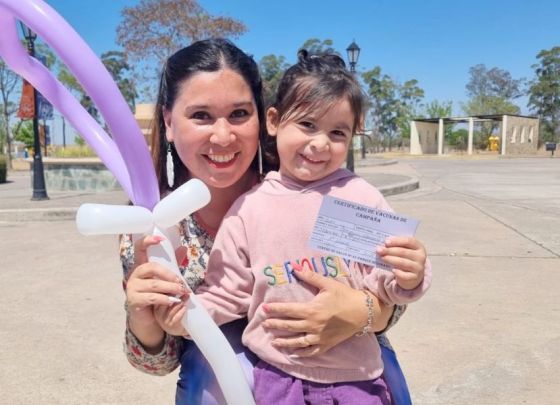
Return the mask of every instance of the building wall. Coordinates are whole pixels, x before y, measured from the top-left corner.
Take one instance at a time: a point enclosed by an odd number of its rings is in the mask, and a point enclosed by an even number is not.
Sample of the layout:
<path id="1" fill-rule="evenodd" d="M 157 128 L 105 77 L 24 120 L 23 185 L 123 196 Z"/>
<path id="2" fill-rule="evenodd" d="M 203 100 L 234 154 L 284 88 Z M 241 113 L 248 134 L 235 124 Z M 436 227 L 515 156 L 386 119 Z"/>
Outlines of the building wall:
<path id="1" fill-rule="evenodd" d="M 539 119 L 513 116 L 507 116 L 507 122 L 505 146 L 505 154 L 511 155 L 520 154 L 536 154 L 537 152 L 539 135 Z"/>
<path id="2" fill-rule="evenodd" d="M 424 154 L 437 154 L 438 148 L 437 150 L 438 145 L 437 141 L 438 137 L 438 123 L 430 123 L 415 121 L 411 121 L 411 146 L 410 153 L 419 155 Z"/>

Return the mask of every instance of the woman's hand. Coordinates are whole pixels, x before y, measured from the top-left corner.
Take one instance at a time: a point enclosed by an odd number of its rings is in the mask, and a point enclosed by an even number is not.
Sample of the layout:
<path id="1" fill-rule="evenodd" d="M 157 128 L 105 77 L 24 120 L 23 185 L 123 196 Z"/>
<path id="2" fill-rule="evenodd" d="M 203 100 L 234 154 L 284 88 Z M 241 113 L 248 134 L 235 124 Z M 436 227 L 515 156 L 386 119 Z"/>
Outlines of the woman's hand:
<path id="1" fill-rule="evenodd" d="M 320 290 L 312 301 L 305 303 L 266 303 L 264 308 L 269 317 L 262 325 L 269 330 L 275 329 L 293 332 L 294 336 L 273 339 L 272 344 L 277 347 L 297 349 L 293 353 L 302 357 L 308 357 L 323 353 L 361 331 L 363 327 L 367 324 L 368 312 L 364 293 L 339 282 L 322 276 L 306 269 L 294 272 L 300 280 Z M 384 329 L 392 313 L 393 307 L 380 306 L 378 301 L 374 296 L 374 322 L 372 329 L 376 331 Z"/>
<path id="2" fill-rule="evenodd" d="M 154 305 L 170 307 L 176 300 L 175 296 L 184 297 L 187 293 L 183 283 L 177 276 L 157 263 L 148 262 L 147 248 L 161 242 L 161 237 L 148 236 L 135 243 L 135 266 L 127 280 L 125 289 L 129 316 L 129 324 L 132 332 L 147 349 L 153 348 L 154 350 L 162 343 L 164 335 L 163 330 L 158 324 L 154 312 Z"/>
<path id="3" fill-rule="evenodd" d="M 404 289 L 411 290 L 423 283 L 427 256 L 424 245 L 414 237 L 389 237 L 385 242 L 385 246 L 378 247 L 376 251 L 378 255 L 382 258 L 384 262 L 393 267 L 393 271 L 397 284 Z"/>

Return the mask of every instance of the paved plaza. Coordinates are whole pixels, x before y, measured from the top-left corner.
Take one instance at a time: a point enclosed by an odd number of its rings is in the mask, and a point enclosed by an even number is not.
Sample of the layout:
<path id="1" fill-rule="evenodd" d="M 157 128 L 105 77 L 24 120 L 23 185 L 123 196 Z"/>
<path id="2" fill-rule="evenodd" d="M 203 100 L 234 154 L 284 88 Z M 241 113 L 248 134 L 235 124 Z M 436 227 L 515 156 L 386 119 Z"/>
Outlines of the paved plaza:
<path id="1" fill-rule="evenodd" d="M 434 269 L 433 289 L 420 301 L 412 305 L 399 323 L 389 334 L 407 376 L 415 404 L 556 404 L 560 393 L 558 374 L 560 365 L 560 159 L 545 157 L 509 159 L 490 158 L 480 159 L 398 157 L 393 165 L 357 165 L 357 172 L 373 182 L 384 180 L 387 184 L 419 181 L 420 189 L 387 197 L 395 211 L 421 220 L 417 236 L 426 244 Z M 78 234 L 71 219 L 73 210 L 82 202 L 122 203 L 123 193 L 71 196 L 50 192 L 51 202 L 30 202 L 29 178 L 15 172 L 10 184 L 0 184 L 0 308 L 0 404 L 173 404 L 176 374 L 164 377 L 148 377 L 129 366 L 122 352 L 124 315 L 117 241 L 114 236 L 85 237 Z M 61 212 L 57 202 L 69 212 L 49 217 L 41 211 Z"/>

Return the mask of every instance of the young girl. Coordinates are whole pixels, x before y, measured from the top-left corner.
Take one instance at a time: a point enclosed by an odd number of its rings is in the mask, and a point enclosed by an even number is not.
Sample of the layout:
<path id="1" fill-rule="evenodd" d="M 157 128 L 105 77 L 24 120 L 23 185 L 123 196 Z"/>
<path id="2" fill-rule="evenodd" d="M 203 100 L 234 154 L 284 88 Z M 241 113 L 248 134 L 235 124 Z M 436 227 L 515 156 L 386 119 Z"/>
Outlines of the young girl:
<path id="1" fill-rule="evenodd" d="M 352 136 L 359 127 L 363 116 L 363 97 L 359 85 L 345 68 L 343 60 L 335 55 L 310 56 L 304 51 L 299 51 L 299 62 L 286 72 L 280 84 L 276 102 L 267 112 L 267 127 L 270 135 L 276 137 L 280 164 L 279 172 L 270 172 L 261 183 L 238 199 L 224 218 L 210 256 L 206 278 L 197 293 L 217 323 L 222 324 L 247 316 L 248 324 L 243 334 L 243 341 L 261 360 L 255 367 L 255 398 L 258 404 L 287 404 L 322 403 L 326 400 L 341 404 L 390 404 L 390 395 L 382 377 L 383 365 L 377 340 L 369 335 L 373 312 L 372 293 L 387 304 L 406 304 L 419 298 L 428 288 L 431 277 L 423 245 L 413 237 L 390 237 L 385 246 L 378 249 L 378 253 L 394 268 L 392 272 L 374 268 L 310 249 L 308 243 L 323 197 L 329 195 L 386 210 L 391 209 L 378 190 L 350 172 L 340 168 L 345 159 Z M 296 356 L 292 350 L 275 345 L 274 337 L 266 327 L 267 302 L 310 301 L 315 293 L 304 284 L 297 281 L 297 272 L 314 271 L 364 291 L 364 305 L 368 308 L 370 316 L 362 332 L 327 351 L 312 357 Z M 303 334 L 300 339 L 300 347 L 312 347 L 314 343 L 312 334 Z"/>
<path id="2" fill-rule="evenodd" d="M 270 135 L 276 137 L 280 166 L 279 172 L 270 172 L 262 182 L 237 200 L 223 220 L 210 257 L 207 276 L 197 293 L 217 323 L 221 324 L 247 316 L 248 324 L 243 334 L 243 341 L 261 360 L 255 367 L 255 398 L 258 404 L 291 404 L 317 403 L 361 404 L 390 404 L 390 395 L 382 377 L 383 369 L 379 345 L 370 333 L 371 315 L 362 332 L 326 352 L 313 357 L 296 356 L 292 350 L 278 346 L 265 326 L 267 303 L 289 301 L 310 302 L 314 294 L 309 287 L 298 282 L 297 272 L 314 271 L 364 291 L 364 303 L 373 315 L 372 293 L 387 304 L 406 304 L 419 298 L 428 288 L 431 277 L 423 245 L 413 237 L 393 237 L 377 251 L 393 269 L 392 273 L 310 249 L 308 243 L 323 197 L 329 195 L 386 210 L 391 209 L 377 189 L 348 171 L 340 168 L 345 159 L 352 136 L 360 125 L 363 115 L 363 97 L 359 85 L 345 68 L 343 60 L 335 55 L 311 56 L 300 50 L 299 63 L 289 69 L 280 83 L 276 103 L 267 112 L 267 127 Z M 301 335 L 301 347 L 314 346 L 313 335 Z"/>

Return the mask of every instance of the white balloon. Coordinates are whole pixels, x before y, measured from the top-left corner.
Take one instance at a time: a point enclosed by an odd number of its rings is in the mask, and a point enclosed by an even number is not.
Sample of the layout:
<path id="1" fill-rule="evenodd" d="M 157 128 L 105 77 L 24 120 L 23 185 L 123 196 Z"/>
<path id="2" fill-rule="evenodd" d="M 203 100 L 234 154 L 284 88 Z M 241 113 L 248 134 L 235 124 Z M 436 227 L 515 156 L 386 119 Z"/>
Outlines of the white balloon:
<path id="1" fill-rule="evenodd" d="M 146 208 L 139 206 L 127 206 L 96 204 L 82 204 L 78 210 L 76 217 L 77 228 L 81 234 L 86 235 L 116 234 L 133 233 L 141 233 L 139 234 L 151 233 L 154 225 L 152 213 Z"/>
<path id="2" fill-rule="evenodd" d="M 162 228 L 168 228 L 180 222 L 182 219 L 206 205 L 210 200 L 210 193 L 208 188 L 200 179 L 191 179 L 161 200 L 153 209 L 154 221 Z"/>
<path id="3" fill-rule="evenodd" d="M 172 229 L 179 221 L 210 202 L 210 193 L 204 182 L 194 178 L 183 185 L 160 201 L 154 208 L 153 212 L 139 206 L 119 206 L 95 204 L 84 204 L 79 208 L 76 218 L 78 229 L 84 235 L 140 233 L 165 236 L 159 244 L 148 247 L 149 260 L 162 265 L 178 276 L 190 291 L 189 287 L 178 267 L 172 242 Z M 187 312 L 181 321 L 211 366 L 228 405 L 255 405 L 254 399 L 243 369 L 227 339 L 194 294 L 191 295 L 187 303 Z"/>

